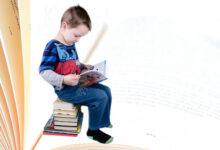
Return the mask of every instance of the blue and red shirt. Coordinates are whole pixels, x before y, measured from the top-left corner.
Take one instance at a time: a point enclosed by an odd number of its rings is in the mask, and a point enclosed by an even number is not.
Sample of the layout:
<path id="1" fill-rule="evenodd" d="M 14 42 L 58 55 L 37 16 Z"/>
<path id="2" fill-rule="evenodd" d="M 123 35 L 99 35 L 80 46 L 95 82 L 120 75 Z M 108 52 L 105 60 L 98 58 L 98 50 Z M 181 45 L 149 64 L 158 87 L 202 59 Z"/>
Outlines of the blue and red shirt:
<path id="1" fill-rule="evenodd" d="M 47 44 L 44 51 L 42 60 L 39 68 L 39 72 L 49 69 L 53 70 L 57 73 L 62 75 L 73 74 L 80 74 L 81 70 L 80 67 L 80 63 L 78 57 L 77 50 L 76 52 L 75 44 L 71 45 L 72 46 L 67 46 L 63 44 L 56 40 L 52 40 L 47 43 Z"/>

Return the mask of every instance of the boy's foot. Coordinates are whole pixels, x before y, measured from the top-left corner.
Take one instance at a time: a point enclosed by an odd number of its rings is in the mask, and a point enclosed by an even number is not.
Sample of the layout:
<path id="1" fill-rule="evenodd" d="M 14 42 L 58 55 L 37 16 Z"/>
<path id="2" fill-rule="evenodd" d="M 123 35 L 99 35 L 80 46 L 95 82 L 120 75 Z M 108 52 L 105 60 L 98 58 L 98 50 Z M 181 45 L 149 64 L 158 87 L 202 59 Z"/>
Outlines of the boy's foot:
<path id="1" fill-rule="evenodd" d="M 108 125 L 107 128 L 113 128 L 113 125 L 110 123 L 109 127 Z"/>
<path id="2" fill-rule="evenodd" d="M 112 142 L 113 141 L 113 137 L 112 137 L 109 135 L 105 133 L 98 129 L 99 130 L 92 130 L 88 129 L 87 134 L 87 135 L 90 139 L 95 140 L 99 142 L 104 144 L 108 144 Z"/>

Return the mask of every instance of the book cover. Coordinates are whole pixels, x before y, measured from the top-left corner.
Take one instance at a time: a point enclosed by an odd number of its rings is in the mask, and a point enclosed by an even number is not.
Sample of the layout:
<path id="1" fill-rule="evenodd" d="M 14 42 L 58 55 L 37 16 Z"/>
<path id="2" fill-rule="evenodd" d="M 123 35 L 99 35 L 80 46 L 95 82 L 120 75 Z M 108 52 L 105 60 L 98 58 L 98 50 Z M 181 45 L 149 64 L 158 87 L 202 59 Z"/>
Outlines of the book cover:
<path id="1" fill-rule="evenodd" d="M 107 61 L 105 60 L 101 62 L 94 65 L 92 69 L 88 70 L 82 70 L 80 76 L 79 82 L 80 86 L 85 87 L 83 86 L 88 86 L 98 82 L 101 82 L 107 79 L 106 74 L 106 63 Z"/>
<path id="2" fill-rule="evenodd" d="M 49 135 L 62 136 L 66 136 L 77 137 L 78 134 L 73 134 L 61 133 L 57 133 L 47 132 L 43 132 L 43 135 Z"/>
<path id="3" fill-rule="evenodd" d="M 54 123 L 53 125 L 54 121 L 53 123 L 54 119 L 53 120 L 54 116 L 53 114 L 52 114 L 44 127 L 44 130 L 51 129 L 53 129 Z"/>
<path id="4" fill-rule="evenodd" d="M 46 129 L 42 132 L 45 133 L 43 132 L 52 133 L 65 134 L 79 134 L 81 130 L 82 126 L 80 125 L 79 124 L 77 130 L 70 131 L 64 130 L 60 130 L 50 129 Z"/>

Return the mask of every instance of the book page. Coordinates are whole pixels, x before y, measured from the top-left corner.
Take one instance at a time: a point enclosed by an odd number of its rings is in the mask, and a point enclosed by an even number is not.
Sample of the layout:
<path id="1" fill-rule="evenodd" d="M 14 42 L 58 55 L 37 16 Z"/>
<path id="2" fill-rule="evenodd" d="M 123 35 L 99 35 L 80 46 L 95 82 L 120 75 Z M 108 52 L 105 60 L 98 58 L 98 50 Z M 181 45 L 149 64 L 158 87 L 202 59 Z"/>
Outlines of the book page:
<path id="1" fill-rule="evenodd" d="M 78 3 L 86 8 L 91 16 L 94 28 L 98 31 L 96 27 L 103 23 L 108 24 L 108 29 L 88 63 L 92 64 L 104 59 L 108 60 L 108 79 L 103 83 L 111 88 L 112 95 L 111 120 L 113 125 L 112 129 L 103 128 L 103 131 L 113 136 L 115 140 L 109 146 L 117 144 L 153 150 L 205 150 L 209 149 L 216 150 L 220 149 L 219 141 L 220 137 L 219 102 L 220 76 L 219 67 L 220 62 L 219 55 L 219 10 L 217 3 L 199 3 L 204 7 L 199 7 L 196 0 L 180 2 L 148 1 L 140 0 L 136 2 L 132 1 L 108 1 L 106 6 L 106 1 L 95 0 L 91 2 L 82 0 Z M 45 43 L 58 31 L 51 24 L 58 25 L 63 12 L 61 11 L 73 4 L 73 2 L 67 1 L 61 3 L 57 1 L 44 2 L 45 6 L 42 1 L 34 3 L 35 16 L 33 30 L 35 51 L 33 51 L 32 64 L 33 68 L 37 68 L 40 61 Z M 36 130 L 40 130 L 47 121 L 52 110 L 50 103 L 55 100 L 56 96 L 50 86 L 45 84 L 42 79 L 38 76 L 36 71 L 33 75 L 32 104 L 31 110 L 32 112 L 31 124 L 32 132 L 31 138 L 38 134 Z M 43 136 L 36 148 L 36 150 L 57 148 L 66 145 L 70 145 L 70 149 L 79 144 L 87 146 L 87 143 L 97 143 L 87 138 L 86 133 L 88 126 L 88 115 L 87 107 L 82 107 L 85 116 L 81 134 L 76 138 L 48 136 Z M 91 41 L 86 34 L 76 46 L 79 54 L 86 49 L 79 49 Z M 42 43 L 36 42 L 43 38 L 46 42 Z M 39 112 L 36 106 L 40 106 L 41 111 Z M 42 12 L 38 14 L 40 7 Z M 89 35 L 93 35 L 94 29 Z M 39 22 L 44 18 L 43 23 Z M 104 20 L 101 23 L 97 20 Z M 163 5 L 158 6 L 158 2 Z M 41 119 L 36 119 L 38 115 Z M 123 5 L 123 11 L 120 10 Z M 189 11 L 185 11 L 186 7 Z M 209 11 L 214 13 L 206 13 Z"/>
<path id="2" fill-rule="evenodd" d="M 1 122 L 0 135 L 1 143 L 3 144 L 6 149 L 10 149 L 11 147 L 10 143 L 9 142 L 9 135 L 6 130 L 7 130 L 6 125 L 5 117 L 3 120 L 3 118 L 4 116 L 2 111 L 0 109 L 0 124 Z"/>
<path id="3" fill-rule="evenodd" d="M 105 80 L 107 79 L 106 74 L 106 60 L 103 61 L 98 63 L 92 66 L 93 68 L 88 70 L 88 69 L 81 70 L 83 71 L 80 73 L 80 77 L 79 82 L 80 86 L 88 86 L 94 83 L 100 82 Z"/>
<path id="4" fill-rule="evenodd" d="M 7 64 L 9 71 L 9 78 L 11 79 L 13 91 L 14 93 L 14 97 L 13 101 L 15 102 L 16 107 L 15 112 L 16 110 L 17 119 L 18 123 L 14 123 L 19 125 L 15 128 L 16 134 L 16 140 L 19 148 L 22 148 L 23 142 L 24 117 L 24 86 L 23 61 L 21 45 L 21 37 L 18 13 L 18 6 L 17 1 L 9 1 L 1 0 L 0 3 L 1 3 L 0 8 L 1 12 L 5 12 L 4 13 L 0 13 L 0 19 L 1 39 L 4 52 Z"/>
<path id="5" fill-rule="evenodd" d="M 1 124 L 3 126 L 5 126 L 5 135 L 6 135 L 10 146 L 14 148 L 15 149 L 16 147 L 15 136 L 11 136 L 14 135 L 14 133 L 12 123 L 12 117 L 10 115 L 9 110 L 10 110 L 7 105 L 7 100 L 6 102 L 5 96 L 3 92 L 3 90 L 1 84 L 0 85 L 0 105 L 2 117 L 3 118 Z"/>
<path id="6" fill-rule="evenodd" d="M 1 101 L 3 105 L 4 104 L 2 109 L 5 110 L 6 115 L 8 112 L 9 114 L 10 122 L 8 122 L 10 130 L 12 130 L 11 135 L 12 136 L 14 141 L 13 145 L 15 148 L 17 144 L 18 147 L 19 137 L 19 133 L 18 118 L 16 110 L 16 105 L 15 103 L 13 90 L 12 85 L 10 78 L 9 71 L 6 60 L 1 43 L 1 40 L 0 43 L 0 61 L 1 59 L 0 68 L 0 81 L 1 85 L 3 91 L 4 89 L 4 94 L 1 95 L 5 95 L 5 98 L 2 97 Z"/>
<path id="7" fill-rule="evenodd" d="M 98 63 L 94 65 L 93 64 L 93 68 L 89 70 L 86 69 L 82 70 L 81 74 L 79 75 L 83 75 L 89 72 L 91 72 L 95 71 L 99 72 L 104 75 L 106 75 L 106 60 L 103 61 Z"/>
<path id="8" fill-rule="evenodd" d="M 22 104 L 21 104 L 24 110 L 24 124 L 22 125 L 24 130 L 22 133 L 23 135 L 22 134 L 23 143 L 20 144 L 23 144 L 21 149 L 24 149 L 24 146 L 26 142 L 27 130 L 28 111 L 29 102 L 30 94 L 30 54 L 31 50 L 30 31 L 30 25 L 31 27 L 30 20 L 30 1 L 28 0 L 18 0 L 19 17 L 20 27 L 21 37 L 22 53 L 23 59 L 22 57 L 23 62 L 24 88 L 23 93 L 24 91 L 24 99 Z"/>
<path id="9" fill-rule="evenodd" d="M 68 150 L 73 149 L 88 150 L 94 150 L 92 149 L 101 150 L 149 150 L 147 149 L 140 148 L 133 146 L 128 146 L 117 144 L 111 144 L 107 145 L 103 144 L 91 143 L 87 143 L 85 144 L 74 144 L 70 145 L 62 146 L 55 148 L 51 149 L 54 150 Z"/>
<path id="10" fill-rule="evenodd" d="M 126 135 L 121 135 L 125 140 L 123 142 L 150 148 L 153 149 L 176 149 L 180 150 L 189 149 L 205 149 L 209 148 L 217 150 L 220 146 L 217 141 L 220 131 L 218 127 L 220 124 L 220 115 L 218 108 L 220 107 L 219 98 L 220 81 L 218 77 L 220 73 L 218 64 L 220 63 L 219 46 L 215 44 L 219 39 L 219 31 L 215 19 L 217 16 L 211 16 L 196 20 L 192 23 L 188 22 L 189 16 L 183 21 L 179 18 L 175 16 L 160 16 L 154 17 L 142 16 L 126 19 L 119 24 L 110 34 L 106 35 L 106 40 L 99 46 L 100 50 L 105 49 L 105 54 L 108 60 L 111 60 L 111 67 L 109 67 L 109 79 L 107 82 L 111 87 L 114 98 L 114 102 L 117 103 L 117 107 L 123 108 L 123 112 L 113 112 L 112 116 L 118 118 L 116 122 L 120 122 L 121 132 Z M 134 137 L 138 137 L 145 140 L 134 142 L 126 138 L 127 131 L 131 131 Z M 114 40 L 111 45 L 108 44 L 114 36 Z M 111 50 L 117 47 L 115 51 Z M 148 144 L 144 143 L 148 140 Z"/>
<path id="11" fill-rule="evenodd" d="M 95 68 L 91 69 L 99 72 L 103 74 L 104 75 L 106 75 L 106 65 L 107 61 L 105 60 L 101 62 L 94 65 L 94 67 Z"/>

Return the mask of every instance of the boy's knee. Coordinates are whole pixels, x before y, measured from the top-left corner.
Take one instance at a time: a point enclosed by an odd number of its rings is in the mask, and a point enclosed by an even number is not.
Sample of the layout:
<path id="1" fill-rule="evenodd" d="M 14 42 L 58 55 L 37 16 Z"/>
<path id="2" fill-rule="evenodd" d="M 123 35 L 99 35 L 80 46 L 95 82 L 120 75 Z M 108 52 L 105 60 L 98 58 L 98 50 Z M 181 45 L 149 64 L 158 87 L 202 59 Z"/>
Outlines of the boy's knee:
<path id="1" fill-rule="evenodd" d="M 111 92 L 111 90 L 108 86 L 104 85 L 102 86 L 106 89 L 104 90 Z"/>
<path id="2" fill-rule="evenodd" d="M 105 97 L 100 97 L 96 99 L 93 103 L 90 104 L 90 108 L 97 109 L 98 109 L 102 108 L 106 106 L 108 102 L 108 100 L 107 96 L 103 96 Z"/>
<path id="3" fill-rule="evenodd" d="M 108 96 L 105 92 L 101 92 L 98 99 L 97 100 L 98 105 L 102 105 L 105 106 L 108 102 Z"/>
<path id="4" fill-rule="evenodd" d="M 106 87 L 107 91 L 110 93 L 111 93 L 111 89 L 107 86 Z"/>
<path id="5" fill-rule="evenodd" d="M 108 103 L 108 98 L 109 100 L 108 96 L 105 91 L 101 90 L 97 90 L 99 91 L 97 92 L 95 98 L 94 96 L 93 101 L 90 106 L 92 107 L 90 108 L 105 107 Z"/>
<path id="6" fill-rule="evenodd" d="M 106 103 L 108 100 L 108 96 L 105 92 L 101 92 L 103 93 L 100 93 L 99 98 L 101 101 L 101 102 Z"/>
<path id="7" fill-rule="evenodd" d="M 108 97 L 105 91 L 103 90 L 97 89 L 96 94 L 95 98 L 96 97 L 98 99 L 106 99 Z"/>

